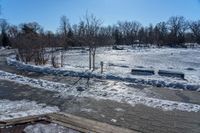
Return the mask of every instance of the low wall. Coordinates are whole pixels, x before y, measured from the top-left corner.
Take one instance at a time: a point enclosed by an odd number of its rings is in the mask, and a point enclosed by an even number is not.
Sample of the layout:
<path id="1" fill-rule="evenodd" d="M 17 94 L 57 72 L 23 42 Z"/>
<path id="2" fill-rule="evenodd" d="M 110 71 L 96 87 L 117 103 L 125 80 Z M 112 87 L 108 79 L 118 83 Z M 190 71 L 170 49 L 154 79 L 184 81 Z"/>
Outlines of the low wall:
<path id="1" fill-rule="evenodd" d="M 173 77 L 183 79 L 185 79 L 185 77 L 184 73 L 178 72 L 169 71 L 163 70 L 159 70 L 158 73 L 158 75 L 162 76 Z"/>
<path id="2" fill-rule="evenodd" d="M 134 75 L 154 75 L 155 74 L 154 70 L 150 70 L 138 69 L 132 69 L 131 73 Z"/>

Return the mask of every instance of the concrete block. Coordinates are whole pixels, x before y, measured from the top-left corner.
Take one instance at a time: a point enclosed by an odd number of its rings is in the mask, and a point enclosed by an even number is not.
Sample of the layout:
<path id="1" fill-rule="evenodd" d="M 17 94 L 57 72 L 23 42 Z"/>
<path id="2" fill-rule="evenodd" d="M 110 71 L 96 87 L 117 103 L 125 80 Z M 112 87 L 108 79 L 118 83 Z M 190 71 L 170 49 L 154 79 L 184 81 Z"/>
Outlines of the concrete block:
<path id="1" fill-rule="evenodd" d="M 180 72 L 169 71 L 165 70 L 159 70 L 158 73 L 158 75 L 163 76 L 169 77 L 173 77 L 177 78 L 184 79 L 185 76 L 184 73 Z"/>
<path id="2" fill-rule="evenodd" d="M 155 74 L 154 70 L 150 70 L 140 69 L 132 69 L 131 73 L 134 75 L 154 75 Z"/>

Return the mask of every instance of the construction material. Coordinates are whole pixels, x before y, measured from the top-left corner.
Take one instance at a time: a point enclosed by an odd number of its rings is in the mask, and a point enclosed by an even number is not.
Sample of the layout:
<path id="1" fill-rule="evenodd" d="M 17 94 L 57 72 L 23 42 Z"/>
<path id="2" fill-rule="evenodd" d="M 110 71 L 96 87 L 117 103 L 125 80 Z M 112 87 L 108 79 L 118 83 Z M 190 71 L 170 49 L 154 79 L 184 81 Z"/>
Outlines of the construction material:
<path id="1" fill-rule="evenodd" d="M 92 120 L 81 117 L 75 116 L 70 114 L 62 113 L 51 113 L 53 114 L 40 115 L 36 116 L 32 116 L 14 119 L 10 120 L 2 121 L 0 123 L 1 130 L 2 129 L 8 126 L 14 126 L 22 124 L 38 123 L 36 122 L 40 121 L 44 121 L 57 124 L 65 127 L 68 128 L 85 133 L 89 133 L 87 132 L 94 133 L 138 133 L 140 132 L 136 131 L 120 127 Z"/>
<path id="2" fill-rule="evenodd" d="M 158 75 L 162 76 L 171 77 L 177 78 L 184 79 L 185 76 L 184 73 L 171 71 L 161 70 L 159 70 L 158 73 Z"/>
<path id="3" fill-rule="evenodd" d="M 150 70 L 140 69 L 132 69 L 131 73 L 134 75 L 154 75 L 155 74 L 154 70 Z"/>

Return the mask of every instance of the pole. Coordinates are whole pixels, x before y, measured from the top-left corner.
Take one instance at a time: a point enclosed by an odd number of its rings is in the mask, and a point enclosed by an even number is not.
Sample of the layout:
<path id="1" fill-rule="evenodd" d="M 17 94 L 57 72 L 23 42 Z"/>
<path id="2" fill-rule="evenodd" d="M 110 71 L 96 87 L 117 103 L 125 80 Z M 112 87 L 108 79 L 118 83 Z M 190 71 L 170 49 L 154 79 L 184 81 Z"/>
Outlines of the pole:
<path id="1" fill-rule="evenodd" d="M 103 72 L 103 61 L 100 62 L 101 70 L 101 75 Z"/>

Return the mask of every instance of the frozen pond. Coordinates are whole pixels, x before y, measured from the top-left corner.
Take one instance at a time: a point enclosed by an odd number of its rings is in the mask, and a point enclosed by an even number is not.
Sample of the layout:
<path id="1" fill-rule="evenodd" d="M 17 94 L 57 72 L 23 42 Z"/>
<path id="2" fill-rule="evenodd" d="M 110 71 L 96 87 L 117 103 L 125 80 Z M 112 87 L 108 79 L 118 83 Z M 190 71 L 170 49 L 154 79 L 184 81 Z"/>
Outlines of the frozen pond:
<path id="1" fill-rule="evenodd" d="M 122 74 L 128 74 L 130 73 L 132 68 L 144 68 L 158 70 L 166 70 L 177 71 L 185 73 L 186 80 L 187 80 L 192 83 L 199 83 L 200 79 L 200 50 L 199 48 L 193 49 L 183 49 L 165 48 L 135 49 L 134 48 L 127 46 L 126 45 L 124 50 L 114 50 L 110 47 L 98 48 L 96 54 L 96 67 L 100 68 L 100 62 L 103 61 L 104 63 L 104 67 L 106 72 L 112 72 Z M 64 54 L 65 64 L 65 68 L 88 69 L 88 51 L 86 50 L 69 50 Z"/>

